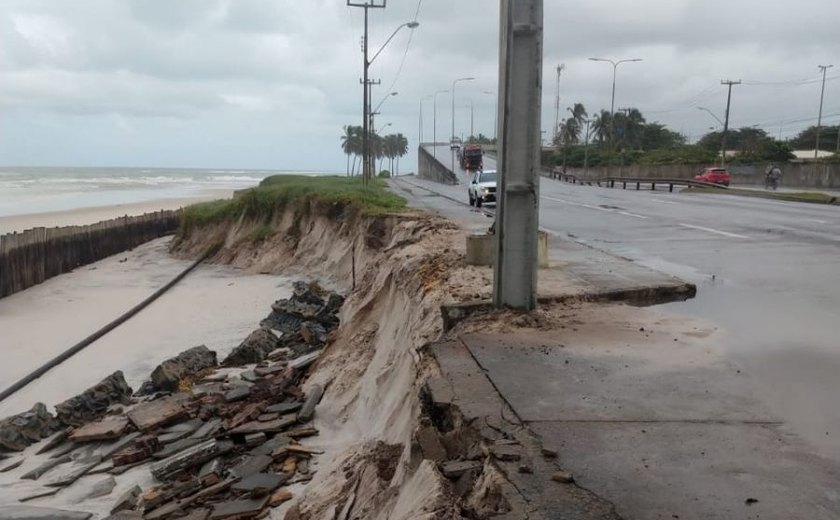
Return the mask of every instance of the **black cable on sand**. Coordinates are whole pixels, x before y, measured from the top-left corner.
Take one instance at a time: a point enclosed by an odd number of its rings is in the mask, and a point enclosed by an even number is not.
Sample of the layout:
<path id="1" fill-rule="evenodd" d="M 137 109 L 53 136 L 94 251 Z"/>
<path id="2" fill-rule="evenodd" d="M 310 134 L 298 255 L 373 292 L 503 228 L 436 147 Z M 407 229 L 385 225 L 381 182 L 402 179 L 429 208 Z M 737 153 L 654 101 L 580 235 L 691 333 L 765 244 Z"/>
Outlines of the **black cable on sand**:
<path id="1" fill-rule="evenodd" d="M 219 247 L 213 247 L 206 252 L 196 261 L 169 282 L 143 301 L 102 328 L 24 377 L 0 393 L 0 403 L 40 377 L 87 347 L 137 314 L 173 287 L 214 253 L 218 251 Z"/>

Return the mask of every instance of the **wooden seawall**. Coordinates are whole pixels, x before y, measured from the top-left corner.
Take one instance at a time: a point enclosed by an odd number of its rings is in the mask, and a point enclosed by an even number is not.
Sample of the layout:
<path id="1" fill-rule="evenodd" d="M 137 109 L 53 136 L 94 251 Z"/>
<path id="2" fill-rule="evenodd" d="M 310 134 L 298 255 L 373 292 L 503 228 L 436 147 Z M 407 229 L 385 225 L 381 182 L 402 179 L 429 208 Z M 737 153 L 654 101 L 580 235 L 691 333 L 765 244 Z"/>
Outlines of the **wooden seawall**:
<path id="1" fill-rule="evenodd" d="M 69 272 L 76 268 L 133 248 L 151 240 L 174 232 L 179 224 L 179 211 L 161 211 L 133 217 L 122 217 L 86 226 L 73 226 L 50 228 L 36 228 L 17 233 L 0 236 L 0 298 L 21 291 L 58 275 Z"/>

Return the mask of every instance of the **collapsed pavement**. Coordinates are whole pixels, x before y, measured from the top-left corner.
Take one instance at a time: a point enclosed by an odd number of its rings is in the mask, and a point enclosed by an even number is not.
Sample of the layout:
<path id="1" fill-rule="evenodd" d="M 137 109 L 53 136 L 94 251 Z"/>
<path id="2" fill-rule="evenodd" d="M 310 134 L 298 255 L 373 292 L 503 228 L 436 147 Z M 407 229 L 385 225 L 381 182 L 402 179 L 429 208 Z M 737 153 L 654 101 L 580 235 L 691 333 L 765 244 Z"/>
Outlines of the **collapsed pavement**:
<path id="1" fill-rule="evenodd" d="M 49 457 L 43 464 L 21 476 L 43 487 L 19 502 L 31 502 L 61 493 L 84 476 L 103 475 L 86 495 L 91 499 L 109 496 L 117 485 L 113 477 L 138 467 L 147 467 L 157 484 L 144 490 L 137 486 L 114 498 L 111 517 L 157 520 L 185 516 L 192 519 L 253 518 L 293 498 L 287 486 L 311 480 L 316 470 L 312 458 L 322 452 L 301 443 L 319 433 L 311 424 L 324 389 L 315 384 L 306 392 L 302 389 L 309 368 L 318 358 L 339 323 L 338 313 L 345 299 L 314 284 L 296 282 L 291 298 L 276 302 L 259 329 L 253 332 L 219 364 L 215 353 L 200 345 L 161 363 L 135 395 L 119 371 L 87 391 L 56 406 L 56 417 L 40 402 L 30 411 L 0 421 L 0 473 L 20 467 L 24 457 L 10 455 L 49 437 L 37 453 Z M 13 515 L 65 518 L 79 514 L 17 505 Z M 84 500 L 77 505 L 84 510 Z"/>

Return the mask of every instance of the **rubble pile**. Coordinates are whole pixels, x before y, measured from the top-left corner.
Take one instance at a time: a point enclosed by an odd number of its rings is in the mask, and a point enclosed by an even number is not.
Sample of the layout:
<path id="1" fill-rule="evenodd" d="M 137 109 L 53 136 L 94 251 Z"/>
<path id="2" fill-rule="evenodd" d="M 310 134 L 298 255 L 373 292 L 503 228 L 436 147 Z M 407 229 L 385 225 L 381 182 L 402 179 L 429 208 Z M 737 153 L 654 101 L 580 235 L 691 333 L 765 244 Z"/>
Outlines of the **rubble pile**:
<path id="1" fill-rule="evenodd" d="M 61 420 L 51 417 L 43 405 L 4 421 L 29 425 L 20 433 L 35 442 L 57 431 L 61 424 L 70 425 L 54 435 L 39 451 L 50 455 L 47 462 L 22 476 L 44 485 L 42 490 L 21 502 L 57 494 L 84 476 L 101 475 L 101 479 L 88 487 L 88 498 L 109 496 L 116 487 L 113 476 L 144 465 L 158 483 L 149 489 L 133 488 L 115 498 L 111 517 L 157 520 L 180 517 L 217 520 L 253 518 L 292 498 L 286 486 L 311 480 L 315 471 L 310 459 L 321 451 L 301 444 L 304 439 L 319 435 L 311 422 L 325 389 L 314 384 L 305 394 L 301 385 L 309 368 L 326 344 L 328 334 L 338 326 L 338 315 L 344 298 L 313 285 L 297 282 L 292 298 L 275 303 L 263 329 L 255 331 L 218 366 L 215 352 L 198 346 L 162 363 L 135 397 L 119 372 L 82 395 L 61 404 Z M 24 442 L 0 436 L 0 446 L 10 450 L 22 449 Z M 9 464 L 0 463 L 0 472 L 11 469 Z M 283 332 L 280 338 L 268 328 Z"/>

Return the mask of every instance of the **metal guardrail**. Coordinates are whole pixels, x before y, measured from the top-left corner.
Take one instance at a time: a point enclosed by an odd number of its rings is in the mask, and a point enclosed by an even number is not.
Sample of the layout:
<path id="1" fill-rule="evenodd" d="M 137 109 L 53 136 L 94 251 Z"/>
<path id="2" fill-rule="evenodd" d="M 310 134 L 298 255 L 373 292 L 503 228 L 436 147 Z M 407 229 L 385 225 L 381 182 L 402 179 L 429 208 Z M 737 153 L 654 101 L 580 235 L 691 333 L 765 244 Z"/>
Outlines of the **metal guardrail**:
<path id="1" fill-rule="evenodd" d="M 689 179 L 648 178 L 622 177 L 606 177 L 588 180 L 581 179 L 572 174 L 567 174 L 556 172 L 551 172 L 551 178 L 552 178 L 575 184 L 603 187 L 615 188 L 617 184 L 621 184 L 623 189 L 627 189 L 627 185 L 636 185 L 636 190 L 640 190 L 642 185 L 646 185 L 650 184 L 652 190 L 656 190 L 656 185 L 668 185 L 670 193 L 675 186 L 699 187 L 708 188 L 715 188 L 725 190 L 730 188 L 728 186 Z"/>

